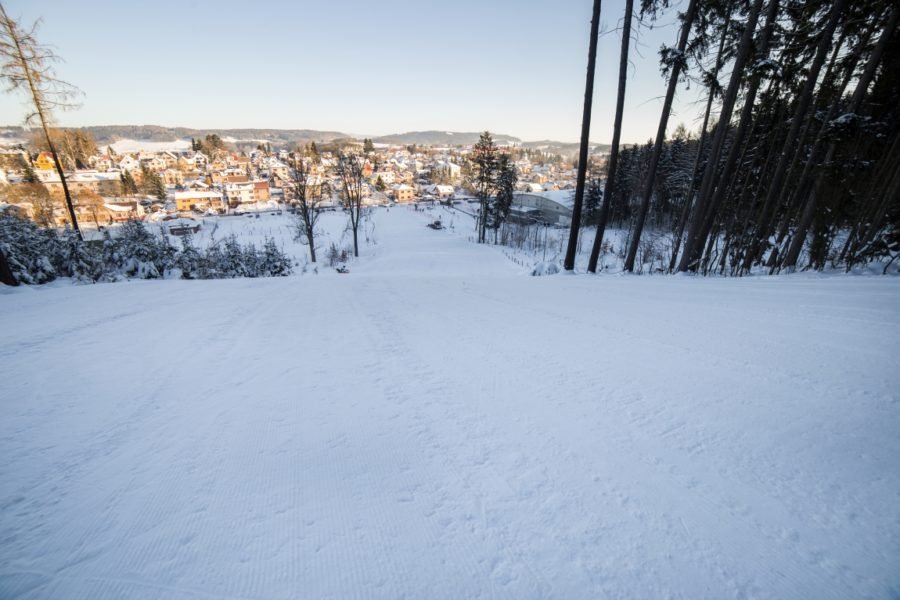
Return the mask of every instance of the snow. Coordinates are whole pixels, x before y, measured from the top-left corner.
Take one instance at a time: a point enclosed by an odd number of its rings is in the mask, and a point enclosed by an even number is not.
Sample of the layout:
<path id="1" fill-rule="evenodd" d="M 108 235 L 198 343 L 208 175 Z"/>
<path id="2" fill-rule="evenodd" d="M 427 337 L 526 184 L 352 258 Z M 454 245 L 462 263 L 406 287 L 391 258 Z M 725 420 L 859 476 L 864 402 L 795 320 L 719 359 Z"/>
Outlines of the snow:
<path id="1" fill-rule="evenodd" d="M 500 249 L 468 243 L 469 227 L 434 232 L 424 226 L 434 214 L 397 208 L 375 211 L 369 242 L 346 276 L 325 268 L 288 278 L 205 281 L 146 281 L 86 286 L 66 284 L 0 290 L 0 348 L 5 376 L 0 379 L 0 598 L 690 598 L 886 598 L 898 595 L 900 554 L 900 388 L 900 283 L 896 278 L 821 276 L 728 278 L 621 276 L 529 277 L 530 267 L 510 262 Z M 284 216 L 221 219 L 222 228 L 280 229 Z M 342 241 L 343 214 L 326 213 L 327 236 Z"/>
<path id="2" fill-rule="evenodd" d="M 121 139 L 114 142 L 110 145 L 117 154 L 130 153 L 143 151 L 147 152 L 186 151 L 190 149 L 191 143 L 190 139 L 182 139 L 158 142 L 146 140 Z"/>

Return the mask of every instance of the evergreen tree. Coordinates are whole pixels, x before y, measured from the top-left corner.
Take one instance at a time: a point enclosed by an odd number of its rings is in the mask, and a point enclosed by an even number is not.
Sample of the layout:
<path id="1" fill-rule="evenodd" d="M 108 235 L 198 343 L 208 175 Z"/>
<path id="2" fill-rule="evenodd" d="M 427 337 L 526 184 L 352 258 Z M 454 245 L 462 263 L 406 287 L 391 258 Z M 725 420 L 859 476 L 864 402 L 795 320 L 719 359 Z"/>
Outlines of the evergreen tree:
<path id="1" fill-rule="evenodd" d="M 41 284 L 56 280 L 57 270 L 51 258 L 58 254 L 55 247 L 56 231 L 41 229 L 32 222 L 4 212 L 0 212 L 0 250 L 5 256 L 10 270 L 16 281 L 25 284 Z"/>
<path id="2" fill-rule="evenodd" d="M 189 232 L 181 237 L 182 248 L 176 259 L 175 263 L 176 267 L 180 270 L 182 279 L 197 279 L 204 278 L 204 261 L 202 256 L 193 243 L 193 237 Z"/>
<path id="3" fill-rule="evenodd" d="M 494 194 L 490 209 L 490 226 L 495 232 L 495 244 L 498 229 L 508 218 L 512 204 L 514 191 L 518 178 L 516 168 L 509 155 L 504 153 L 498 156 L 496 181 L 494 187 Z"/>
<path id="4" fill-rule="evenodd" d="M 58 256 L 59 271 L 63 275 L 82 282 L 95 282 L 101 276 L 101 266 L 96 256 L 89 251 L 86 244 L 74 231 L 67 227 L 60 237 L 59 244 L 60 248 Z"/>
<path id="5" fill-rule="evenodd" d="M 497 149 L 489 132 L 485 131 L 481 134 L 478 142 L 473 148 L 474 181 L 472 182 L 475 192 L 480 204 L 480 210 L 478 218 L 478 243 L 485 243 L 488 224 L 491 195 L 495 188 L 498 166 Z"/>
<path id="6" fill-rule="evenodd" d="M 277 277 L 289 275 L 292 271 L 293 264 L 291 259 L 277 246 L 274 238 L 266 238 L 262 253 L 260 269 L 262 275 L 269 277 Z"/>
<path id="7" fill-rule="evenodd" d="M 24 173 L 23 177 L 22 182 L 28 184 L 32 184 L 39 183 L 38 177 L 29 158 L 24 161 Z"/>
<path id="8" fill-rule="evenodd" d="M 132 196 L 138 192 L 138 187 L 130 171 L 124 170 L 120 176 L 120 183 L 122 195 L 126 197 Z"/>

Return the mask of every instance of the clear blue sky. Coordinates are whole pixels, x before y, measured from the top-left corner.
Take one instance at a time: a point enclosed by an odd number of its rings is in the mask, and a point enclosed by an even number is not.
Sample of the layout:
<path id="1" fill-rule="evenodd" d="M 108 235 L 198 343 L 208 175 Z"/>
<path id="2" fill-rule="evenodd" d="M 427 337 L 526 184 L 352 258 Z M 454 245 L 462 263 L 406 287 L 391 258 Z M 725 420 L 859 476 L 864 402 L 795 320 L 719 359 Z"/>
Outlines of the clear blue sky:
<path id="1" fill-rule="evenodd" d="M 109 0 L 9 0 L 2 2 L 10 15 L 27 23 L 43 17 L 39 40 L 54 45 L 65 61 L 56 68 L 59 75 L 84 90 L 82 108 L 57 116 L 60 125 L 149 124 L 203 128 L 301 128 L 339 131 L 360 135 L 380 135 L 414 130 L 493 131 L 530 139 L 573 141 L 579 139 L 592 0 L 462 0 L 434 3 L 422 0 L 241 2 L 202 0 L 113 1 Z M 677 32 L 673 11 L 653 31 L 644 28 L 633 50 L 623 142 L 643 142 L 654 135 L 665 84 L 658 71 L 657 52 L 661 42 L 674 45 Z M 611 140 L 619 46 L 618 31 L 600 37 L 591 140 L 604 143 Z M 695 129 L 695 92 L 681 91 L 669 130 L 682 121 Z M 25 112 L 21 97 L 0 96 L 0 124 L 20 124 Z M 601 19 L 604 32 L 619 27 L 625 0 L 606 0 Z"/>

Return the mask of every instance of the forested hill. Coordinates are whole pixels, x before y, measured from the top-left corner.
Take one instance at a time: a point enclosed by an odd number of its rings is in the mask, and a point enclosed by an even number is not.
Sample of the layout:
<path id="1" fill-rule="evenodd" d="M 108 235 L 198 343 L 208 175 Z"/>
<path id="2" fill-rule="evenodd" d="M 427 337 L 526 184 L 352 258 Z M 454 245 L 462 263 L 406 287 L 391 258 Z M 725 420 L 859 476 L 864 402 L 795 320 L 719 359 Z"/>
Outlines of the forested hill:
<path id="1" fill-rule="evenodd" d="M 168 142 L 193 138 L 201 139 L 210 134 L 215 134 L 227 141 L 254 143 L 267 142 L 276 145 L 315 142 L 328 142 L 344 139 L 363 139 L 362 137 L 336 131 L 325 131 L 305 129 L 265 129 L 259 128 L 237 129 L 203 129 L 183 127 L 167 127 L 155 125 L 104 125 L 79 128 L 88 131 L 100 147 L 121 140 L 134 140 L 146 142 Z M 480 132 L 453 132 L 432 130 L 428 131 L 414 131 L 371 138 L 377 143 L 427 146 L 439 146 L 474 145 L 478 140 Z M 501 144 L 511 143 L 565 155 L 575 155 L 578 151 L 578 144 L 551 140 L 527 141 L 507 134 L 492 134 L 495 142 Z M 0 138 L 5 137 L 16 140 L 29 138 L 20 126 L 0 127 Z M 609 149 L 609 144 L 595 144 L 591 145 L 593 151 L 605 151 Z"/>
<path id="2" fill-rule="evenodd" d="M 183 127 L 166 127 L 154 125 L 112 125 L 108 126 L 93 126 L 85 127 L 95 138 L 100 145 L 122 139 L 142 140 L 152 142 L 163 142 L 180 139 L 200 138 L 213 133 L 224 139 L 232 139 L 240 141 L 266 141 L 277 144 L 316 141 L 330 141 L 342 138 L 352 138 L 353 136 L 340 132 L 302 129 L 199 129 Z"/>
<path id="3" fill-rule="evenodd" d="M 375 143 L 395 144 L 438 145 L 473 145 L 478 142 L 481 132 L 457 132 L 431 130 L 427 131 L 415 131 L 372 138 Z M 496 144 L 521 143 L 519 138 L 503 134 L 491 133 Z"/>

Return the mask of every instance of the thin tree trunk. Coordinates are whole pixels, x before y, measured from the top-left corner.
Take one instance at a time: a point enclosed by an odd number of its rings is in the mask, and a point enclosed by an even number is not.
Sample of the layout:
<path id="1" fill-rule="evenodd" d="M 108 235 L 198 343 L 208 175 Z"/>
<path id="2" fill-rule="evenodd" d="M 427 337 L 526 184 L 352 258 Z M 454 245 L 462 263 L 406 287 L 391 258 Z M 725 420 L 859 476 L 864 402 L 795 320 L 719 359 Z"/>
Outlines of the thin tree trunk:
<path id="1" fill-rule="evenodd" d="M 685 62 L 684 54 L 689 36 L 697 10 L 698 0 L 691 0 L 685 14 L 677 50 L 678 55 L 673 63 L 669 81 L 648 171 L 646 178 L 646 182 L 633 234 L 631 238 L 624 266 L 624 270 L 632 272 L 642 232 L 654 186 L 654 181 L 674 97 L 680 74 Z"/>
<path id="2" fill-rule="evenodd" d="M 573 211 L 567 250 L 564 261 L 564 269 L 572 272 L 574 268 L 578 237 L 581 225 L 581 215 L 583 202 L 588 156 L 591 115 L 595 68 L 601 6 L 601 0 L 594 0 L 591 25 L 588 62 L 585 91 L 579 158 Z"/>
<path id="3" fill-rule="evenodd" d="M 312 263 L 316 263 L 316 255 L 314 239 L 314 232 L 312 227 L 307 227 L 307 236 L 311 260 Z"/>
<path id="4" fill-rule="evenodd" d="M 596 272 L 605 229 L 614 192 L 619 156 L 619 147 L 621 136 L 621 128 L 624 110 L 624 103 L 627 79 L 628 57 L 630 46 L 630 37 L 633 7 L 634 0 L 626 0 L 625 13 L 623 23 L 616 109 L 614 120 L 614 130 L 603 197 L 595 236 L 589 261 L 588 271 L 592 273 Z"/>

